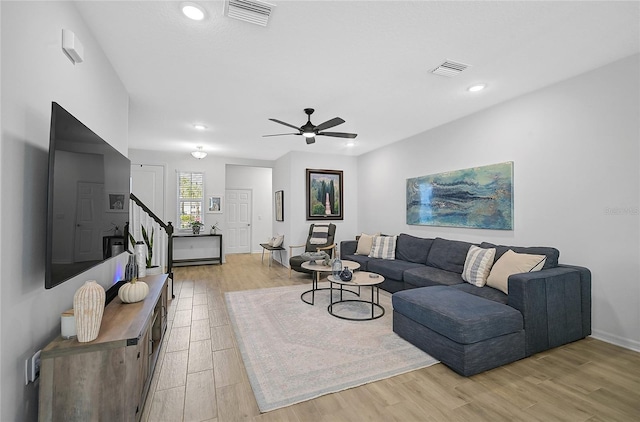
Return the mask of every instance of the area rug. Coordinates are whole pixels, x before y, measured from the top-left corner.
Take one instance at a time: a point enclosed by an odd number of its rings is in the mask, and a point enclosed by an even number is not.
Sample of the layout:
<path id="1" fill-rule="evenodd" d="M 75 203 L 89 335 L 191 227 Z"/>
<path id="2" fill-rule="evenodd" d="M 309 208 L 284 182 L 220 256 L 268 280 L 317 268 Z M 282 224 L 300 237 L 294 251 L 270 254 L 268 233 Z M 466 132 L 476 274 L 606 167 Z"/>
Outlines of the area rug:
<path id="1" fill-rule="evenodd" d="M 438 361 L 401 338 L 392 331 L 392 310 L 390 294 L 380 290 L 380 303 L 386 310 L 384 317 L 371 321 L 348 321 L 331 316 L 327 310 L 330 291 L 315 292 L 315 305 L 311 306 L 302 302 L 299 295 L 310 286 L 289 286 L 245 291 L 229 292 L 225 294 L 229 316 L 260 412 L 265 412 L 407 372 L 432 365 Z M 355 317 L 370 316 L 371 307 L 356 303 L 345 303 L 335 307 L 334 312 Z M 362 295 L 370 295 L 370 288 L 362 288 Z M 311 293 L 304 297 L 310 301 Z M 326 287 L 326 283 L 320 283 L 320 287 Z"/>

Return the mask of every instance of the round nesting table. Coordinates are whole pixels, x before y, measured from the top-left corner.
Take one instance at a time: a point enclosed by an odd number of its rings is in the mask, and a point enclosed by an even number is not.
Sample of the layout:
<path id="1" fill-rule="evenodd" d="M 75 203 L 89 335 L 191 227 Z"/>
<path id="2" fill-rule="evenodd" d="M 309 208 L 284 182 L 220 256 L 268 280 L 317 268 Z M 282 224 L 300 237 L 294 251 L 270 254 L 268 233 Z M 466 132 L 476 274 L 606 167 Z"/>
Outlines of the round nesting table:
<path id="1" fill-rule="evenodd" d="M 312 289 L 306 291 L 301 294 L 301 300 L 307 304 L 314 305 L 315 297 L 315 292 L 319 290 L 330 290 L 330 287 L 322 288 L 318 288 L 318 284 L 321 274 L 327 272 L 331 272 L 332 270 L 331 266 L 310 261 L 302 262 L 302 268 L 312 271 L 313 275 L 312 284 Z M 342 268 L 346 267 L 353 271 L 358 270 L 360 266 L 359 262 L 345 260 L 347 261 L 342 261 Z M 312 297 L 310 302 L 306 300 L 304 296 L 308 293 L 311 293 Z M 358 293 L 347 290 L 352 293 L 360 295 Z"/>
<path id="2" fill-rule="evenodd" d="M 379 289 L 378 285 L 382 283 L 385 279 L 382 275 L 364 271 L 353 272 L 352 280 L 348 281 L 344 281 L 330 274 L 327 278 L 330 283 L 330 303 L 328 307 L 328 312 L 332 315 L 339 318 L 354 321 L 362 321 L 373 320 L 381 317 L 385 314 L 385 310 L 379 303 Z M 348 302 L 356 302 L 371 305 L 371 316 L 364 318 L 357 318 L 349 317 L 335 313 L 333 309 L 334 305 Z M 342 286 L 357 286 L 359 287 L 370 286 L 371 290 L 371 300 L 355 299 L 342 299 Z M 340 284 L 340 300 L 333 302 L 333 284 Z M 376 308 L 379 312 L 376 316 Z"/>

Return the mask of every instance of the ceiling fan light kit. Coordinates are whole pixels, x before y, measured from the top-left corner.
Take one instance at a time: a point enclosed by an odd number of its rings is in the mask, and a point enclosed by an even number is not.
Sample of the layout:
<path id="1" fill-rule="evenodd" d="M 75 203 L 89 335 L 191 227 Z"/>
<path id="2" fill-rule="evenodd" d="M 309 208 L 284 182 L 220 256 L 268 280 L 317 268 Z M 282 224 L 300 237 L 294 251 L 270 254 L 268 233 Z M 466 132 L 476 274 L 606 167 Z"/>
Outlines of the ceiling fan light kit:
<path id="1" fill-rule="evenodd" d="M 277 134 L 271 135 L 263 135 L 263 137 L 293 135 L 301 135 L 306 139 L 306 143 L 309 144 L 315 143 L 315 136 L 327 136 L 353 139 L 358 135 L 353 133 L 335 132 L 325 132 L 323 131 L 346 122 L 342 118 L 336 117 L 316 126 L 311 123 L 310 117 L 314 112 L 315 110 L 311 108 L 307 108 L 303 110 L 307 114 L 308 118 L 306 123 L 300 127 L 281 121 L 277 119 L 271 118 L 269 120 L 297 130 L 298 133 Z"/>

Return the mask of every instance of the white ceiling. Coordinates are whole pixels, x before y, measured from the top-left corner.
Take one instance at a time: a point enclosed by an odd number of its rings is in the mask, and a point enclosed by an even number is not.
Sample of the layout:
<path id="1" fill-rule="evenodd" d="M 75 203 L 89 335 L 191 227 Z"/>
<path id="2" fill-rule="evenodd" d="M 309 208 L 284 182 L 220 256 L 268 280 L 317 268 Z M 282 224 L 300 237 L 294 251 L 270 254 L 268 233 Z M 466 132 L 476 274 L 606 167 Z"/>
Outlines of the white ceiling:
<path id="1" fill-rule="evenodd" d="M 640 2 L 434 1 L 273 1 L 276 5 L 267 28 L 224 17 L 222 1 L 195 1 L 207 9 L 208 17 L 199 23 L 188 19 L 180 13 L 178 1 L 83 1 L 76 4 L 130 94 L 129 147 L 135 149 L 169 151 L 187 155 L 199 144 L 211 155 L 273 160 L 293 150 L 359 155 L 504 101 L 639 52 L 640 48 Z M 267 120 L 272 117 L 299 126 L 306 122 L 305 107 L 316 108 L 311 120 L 316 125 L 339 115 L 347 122 L 329 130 L 358 133 L 355 147 L 347 148 L 343 138 L 318 137 L 315 145 L 306 145 L 302 136 L 261 137 L 266 134 L 291 133 L 289 128 Z M 434 75 L 429 72 L 447 59 L 473 65 L 454 79 Z M 477 81 L 489 84 L 486 90 L 473 94 L 465 89 Z M 194 122 L 208 126 L 204 133 L 193 129 Z M 91 60 L 91 52 L 85 52 L 86 60 Z"/>

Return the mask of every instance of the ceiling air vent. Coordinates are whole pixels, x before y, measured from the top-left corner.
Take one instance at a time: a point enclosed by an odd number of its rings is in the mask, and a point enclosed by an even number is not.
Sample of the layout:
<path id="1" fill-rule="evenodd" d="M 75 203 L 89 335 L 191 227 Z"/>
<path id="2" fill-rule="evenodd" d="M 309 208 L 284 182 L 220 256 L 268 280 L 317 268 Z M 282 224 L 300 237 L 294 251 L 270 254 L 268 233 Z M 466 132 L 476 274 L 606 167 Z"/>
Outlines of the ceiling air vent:
<path id="1" fill-rule="evenodd" d="M 432 69 L 432 73 L 438 75 L 448 77 L 452 77 L 457 75 L 463 71 L 472 66 L 470 65 L 461 63 L 448 60 L 433 70 Z"/>
<path id="2" fill-rule="evenodd" d="M 260 1 L 254 0 L 227 0 L 225 3 L 225 13 L 228 17 L 262 26 L 267 26 L 270 15 L 275 5 Z"/>

